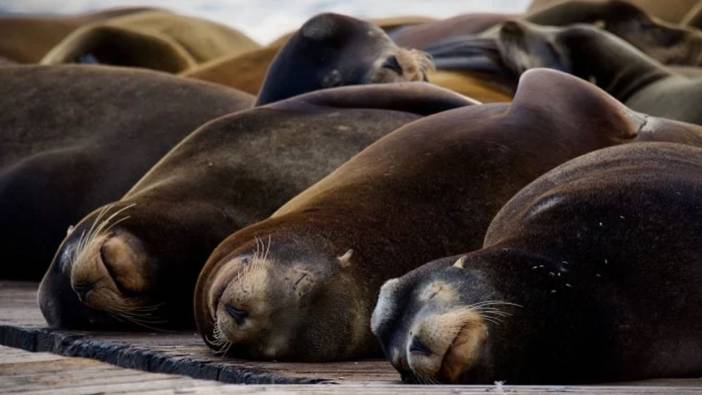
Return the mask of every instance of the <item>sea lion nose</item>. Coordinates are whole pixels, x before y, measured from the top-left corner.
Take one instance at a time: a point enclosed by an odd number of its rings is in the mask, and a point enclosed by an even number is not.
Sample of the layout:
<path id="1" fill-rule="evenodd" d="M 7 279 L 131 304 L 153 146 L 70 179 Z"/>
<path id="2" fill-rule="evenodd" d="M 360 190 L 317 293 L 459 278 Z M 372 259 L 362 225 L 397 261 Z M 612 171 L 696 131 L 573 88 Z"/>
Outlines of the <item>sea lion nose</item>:
<path id="1" fill-rule="evenodd" d="M 88 294 L 93 290 L 95 285 L 92 283 L 79 283 L 81 284 L 76 284 L 72 287 L 78 296 L 78 297 L 83 303 L 86 299 Z"/>
<path id="2" fill-rule="evenodd" d="M 414 353 L 428 355 L 432 354 L 431 353 L 431 349 L 422 342 L 416 337 L 414 337 L 410 343 L 409 352 Z"/>
<path id="3" fill-rule="evenodd" d="M 242 325 L 245 320 L 248 316 L 249 315 L 247 311 L 239 309 L 231 305 L 227 304 L 225 307 L 226 312 L 233 318 L 238 325 Z"/>

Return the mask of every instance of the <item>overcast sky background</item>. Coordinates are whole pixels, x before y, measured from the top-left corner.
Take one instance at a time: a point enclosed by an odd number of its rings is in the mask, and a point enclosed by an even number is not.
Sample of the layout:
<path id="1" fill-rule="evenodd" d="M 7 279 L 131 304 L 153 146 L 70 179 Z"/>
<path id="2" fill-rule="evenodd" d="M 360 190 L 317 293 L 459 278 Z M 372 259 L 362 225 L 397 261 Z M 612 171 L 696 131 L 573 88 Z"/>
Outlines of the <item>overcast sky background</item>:
<path id="1" fill-rule="evenodd" d="M 193 15 L 217 21 L 239 29 L 264 45 L 285 33 L 296 29 L 306 20 L 312 16 L 321 12 L 336 12 L 363 18 L 373 18 L 406 15 L 419 15 L 443 18 L 467 12 L 491 12 L 518 13 L 526 9 L 531 0 L 307 0 L 303 1 L 281 0 L 0 0 L 0 12 L 7 13 L 58 14 L 67 14 L 91 11 L 120 6 L 150 6 L 167 8 L 182 14 Z"/>

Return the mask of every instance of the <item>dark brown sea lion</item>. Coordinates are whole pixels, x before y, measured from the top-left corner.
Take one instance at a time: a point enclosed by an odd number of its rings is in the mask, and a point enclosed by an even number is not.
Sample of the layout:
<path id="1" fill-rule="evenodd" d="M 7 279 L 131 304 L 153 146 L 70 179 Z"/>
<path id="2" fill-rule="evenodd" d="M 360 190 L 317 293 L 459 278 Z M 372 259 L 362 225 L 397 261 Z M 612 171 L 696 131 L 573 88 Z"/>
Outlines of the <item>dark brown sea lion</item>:
<path id="1" fill-rule="evenodd" d="M 41 310 L 50 325 L 56 327 L 114 328 L 118 320 L 146 326 L 177 327 L 192 326 L 192 293 L 197 276 L 209 253 L 223 238 L 246 225 L 265 218 L 286 201 L 333 170 L 340 164 L 383 135 L 422 116 L 474 103 L 458 95 L 423 83 L 399 83 L 346 87 L 309 93 L 282 102 L 229 115 L 204 125 L 178 145 L 155 166 L 120 200 L 102 207 L 81 220 L 63 242 L 40 286 L 39 299 Z"/>
<path id="2" fill-rule="evenodd" d="M 179 141 L 201 124 L 218 116 L 251 106 L 253 98 L 249 95 L 219 86 L 177 78 L 160 73 L 95 66 L 26 66 L 0 67 L 0 154 L 0 245 L 7 263 L 0 266 L 0 277 L 39 280 L 46 269 L 54 251 L 66 234 L 66 229 L 95 208 L 120 197 L 162 156 Z"/>
<path id="3" fill-rule="evenodd" d="M 634 110 L 657 116 L 689 122 L 702 124 L 702 114 L 698 105 L 702 100 L 702 79 L 691 79 L 673 73 L 658 62 L 648 57 L 626 42 L 611 34 L 588 25 L 578 25 L 562 28 L 539 26 L 523 22 L 505 22 L 500 29 L 498 44 L 504 63 L 518 74 L 532 67 L 548 67 L 571 73 L 596 84 Z"/>
<path id="4" fill-rule="evenodd" d="M 525 74 L 512 104 L 487 104 L 448 111 L 409 124 L 376 142 L 322 180 L 289 201 L 266 220 L 247 227 L 228 237 L 214 250 L 200 274 L 195 293 L 196 324 L 207 345 L 218 351 L 248 358 L 320 361 L 366 356 L 378 350 L 368 324 L 380 286 L 385 280 L 402 274 L 430 260 L 479 247 L 490 220 L 507 200 L 526 184 L 564 161 L 596 149 L 630 141 L 663 140 L 702 145 L 702 127 L 649 117 L 631 111 L 593 85 L 571 76 L 550 70 L 534 70 Z"/>
<path id="5" fill-rule="evenodd" d="M 124 15 L 152 10 L 152 8 L 138 7 L 118 8 L 94 13 L 71 16 L 49 16 L 9 15 L 0 17 L 0 55 L 19 63 L 37 63 L 57 44 L 67 35 L 81 26 L 98 21 Z"/>
<path id="6" fill-rule="evenodd" d="M 266 78 L 258 95 L 257 104 L 265 104 L 317 89 L 356 84 L 426 80 L 426 71 L 432 68 L 431 60 L 421 51 L 403 49 L 394 44 L 383 30 L 368 22 L 339 14 L 325 13 L 316 16 L 307 21 L 287 42 L 276 55 L 267 72 Z"/>
<path id="7" fill-rule="evenodd" d="M 259 48 L 259 45 L 242 33 L 230 28 L 207 20 L 179 15 L 158 10 L 117 17 L 87 25 L 73 32 L 53 48 L 42 60 L 41 64 L 80 63 L 95 63 L 148 68 L 175 73 L 181 72 L 201 63 L 227 55 L 235 55 Z"/>
<path id="8" fill-rule="evenodd" d="M 672 23 L 677 23 L 681 22 L 691 9 L 699 3 L 699 0 L 667 0 L 663 1 L 659 0 L 628 0 L 628 2 L 641 8 L 648 14 Z M 542 10 L 555 4 L 566 2 L 562 0 L 533 0 L 527 11 L 530 13 Z M 587 0 L 593 3 L 601 2 L 603 0 Z"/>
<path id="9" fill-rule="evenodd" d="M 551 7 L 529 15 L 525 19 L 530 22 L 542 25 L 563 26 L 579 23 L 586 23 L 593 24 L 614 34 L 628 42 L 649 56 L 665 64 L 698 66 L 702 64 L 702 31 L 662 21 L 650 16 L 643 10 L 627 1 L 619 0 L 605 0 L 593 1 L 580 0 L 559 3 Z"/>
<path id="10" fill-rule="evenodd" d="M 702 214 L 702 148 L 668 143 L 645 143 L 606 148 L 563 164 L 525 187 L 502 208 L 489 227 L 483 249 L 465 255 L 436 260 L 384 285 L 373 316 L 373 328 L 388 355 L 407 382 L 492 383 L 497 379 L 517 383 L 561 384 L 632 380 L 661 377 L 700 377 L 702 369 L 702 223 L 697 220 Z"/>

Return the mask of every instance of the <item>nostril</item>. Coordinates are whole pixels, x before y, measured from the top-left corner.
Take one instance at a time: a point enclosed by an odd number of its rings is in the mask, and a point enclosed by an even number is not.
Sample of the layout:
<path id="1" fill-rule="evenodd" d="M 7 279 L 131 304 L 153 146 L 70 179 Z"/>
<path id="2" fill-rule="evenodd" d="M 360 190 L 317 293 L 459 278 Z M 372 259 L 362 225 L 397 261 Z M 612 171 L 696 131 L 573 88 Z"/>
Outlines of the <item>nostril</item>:
<path id="1" fill-rule="evenodd" d="M 432 354 L 431 349 L 422 342 L 416 337 L 414 337 L 410 345 L 409 350 L 410 353 L 416 353 L 426 355 L 430 355 Z"/>
<path id="2" fill-rule="evenodd" d="M 231 305 L 227 304 L 225 307 L 226 312 L 233 318 L 238 325 L 242 325 L 245 320 L 248 316 L 249 315 L 247 311 L 239 309 Z"/>
<path id="3" fill-rule="evenodd" d="M 85 301 L 89 292 L 91 292 L 94 288 L 94 284 L 88 283 L 79 283 L 81 284 L 77 284 L 73 285 L 73 288 L 76 293 L 81 301 Z"/>

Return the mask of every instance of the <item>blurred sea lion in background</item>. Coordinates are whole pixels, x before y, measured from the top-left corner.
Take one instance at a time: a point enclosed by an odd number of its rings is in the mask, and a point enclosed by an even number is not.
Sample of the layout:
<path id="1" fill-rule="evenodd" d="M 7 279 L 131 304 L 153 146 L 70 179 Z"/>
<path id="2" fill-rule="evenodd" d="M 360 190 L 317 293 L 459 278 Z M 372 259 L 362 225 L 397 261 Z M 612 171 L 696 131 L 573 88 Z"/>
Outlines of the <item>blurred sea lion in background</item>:
<path id="1" fill-rule="evenodd" d="M 223 117 L 203 125 L 161 159 L 123 198 L 94 211 L 80 222 L 61 244 L 40 286 L 39 301 L 42 312 L 51 327 L 79 327 L 95 329 L 113 329 L 122 322 L 151 327 L 192 327 L 192 294 L 199 271 L 213 248 L 226 236 L 251 223 L 265 218 L 286 201 L 333 170 L 339 165 L 380 137 L 405 124 L 434 113 L 475 103 L 451 92 L 422 82 L 353 86 L 319 91 Z M 211 105 L 207 100 L 195 100 L 202 106 Z"/>
<path id="2" fill-rule="evenodd" d="M 562 384 L 636 380 L 665 377 L 699 377 L 702 371 L 702 223 L 698 220 L 702 214 L 702 148 L 666 143 L 641 143 L 603 149 L 566 162 L 525 187 L 504 206 L 489 225 L 483 248 L 468 254 L 433 261 L 383 286 L 373 318 L 374 330 L 387 354 L 406 382 L 490 384 L 500 379 L 515 384 Z"/>
<path id="3" fill-rule="evenodd" d="M 672 23 L 679 24 L 690 11 L 692 9 L 699 4 L 699 0 L 627 0 L 628 2 L 637 6 L 642 9 L 648 14 Z M 565 2 L 570 0 L 533 0 L 527 11 L 529 13 L 540 11 L 555 4 Z M 594 3 L 600 2 L 603 0 L 585 0 Z"/>
<path id="4" fill-rule="evenodd" d="M 553 5 L 540 11 L 528 15 L 525 20 L 539 25 L 564 26 L 580 23 L 592 24 L 620 37 L 651 57 L 666 65 L 679 65 L 698 66 L 702 65 L 702 32 L 697 29 L 665 22 L 650 16 L 643 10 L 630 2 L 621 0 L 600 0 L 596 1 L 578 0 L 572 0 Z"/>
<path id="5" fill-rule="evenodd" d="M 117 199 L 171 148 L 194 129 L 210 119 L 251 106 L 253 99 L 250 95 L 227 88 L 149 71 L 106 67 L 68 65 L 64 66 L 12 66 L 0 67 L 0 163 L 0 245 L 6 264 L 0 265 L 0 278 L 38 280 L 46 270 L 57 247 L 71 225 L 100 205 Z"/>
<path id="6" fill-rule="evenodd" d="M 399 276 L 429 260 L 479 248 L 491 219 L 518 190 L 550 169 L 574 157 L 607 146 L 635 141 L 660 140 L 702 145 L 702 127 L 643 115 L 633 112 L 595 86 L 572 76 L 543 68 L 523 74 L 513 103 L 484 104 L 448 111 L 413 122 L 380 139 L 321 180 L 286 203 L 267 219 L 249 226 L 229 236 L 212 252 L 200 275 L 195 293 L 195 313 L 198 330 L 207 344 L 216 351 L 239 357 L 270 360 L 323 361 L 363 357 L 377 352 L 377 343 L 370 331 L 369 320 L 381 284 L 389 278 Z"/>
<path id="7" fill-rule="evenodd" d="M 0 16 L 0 55 L 18 63 L 37 63 L 56 45 L 66 36 L 81 26 L 103 20 L 121 16 L 153 10 L 152 8 L 140 7 L 118 8 L 92 13 L 81 14 L 72 16 L 52 16 L 6 15 Z"/>
<path id="8" fill-rule="evenodd" d="M 702 101 L 702 78 L 689 78 L 676 74 L 615 35 L 589 25 L 574 25 L 567 27 L 552 27 L 540 26 L 521 21 L 511 21 L 501 25 L 499 32 L 498 45 L 503 60 L 515 73 L 519 74 L 530 68 L 547 67 L 567 72 L 594 83 L 634 110 L 648 114 L 702 125 L 702 112 L 698 106 Z"/>
<path id="9" fill-rule="evenodd" d="M 227 55 L 235 56 L 260 47 L 257 43 L 242 33 L 228 27 L 203 19 L 179 15 L 161 10 L 155 10 L 116 17 L 84 26 L 71 33 L 52 49 L 42 60 L 41 64 L 80 63 L 93 63 L 147 68 L 174 73 L 182 72 L 198 64 Z"/>

